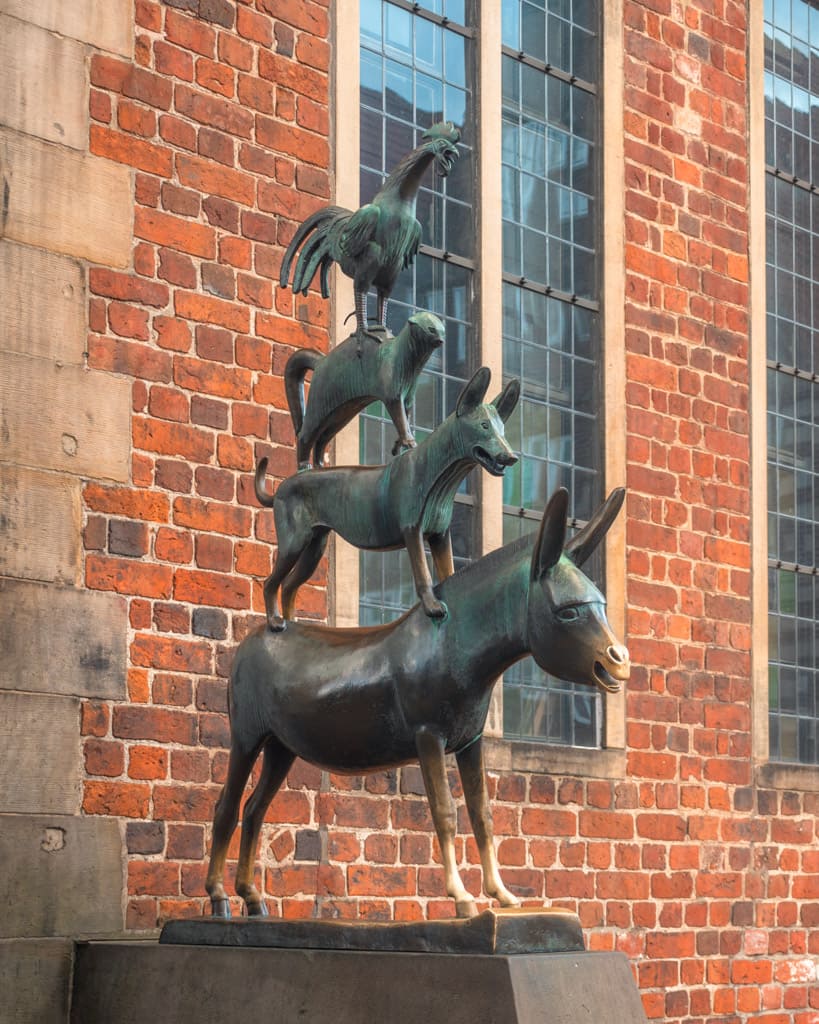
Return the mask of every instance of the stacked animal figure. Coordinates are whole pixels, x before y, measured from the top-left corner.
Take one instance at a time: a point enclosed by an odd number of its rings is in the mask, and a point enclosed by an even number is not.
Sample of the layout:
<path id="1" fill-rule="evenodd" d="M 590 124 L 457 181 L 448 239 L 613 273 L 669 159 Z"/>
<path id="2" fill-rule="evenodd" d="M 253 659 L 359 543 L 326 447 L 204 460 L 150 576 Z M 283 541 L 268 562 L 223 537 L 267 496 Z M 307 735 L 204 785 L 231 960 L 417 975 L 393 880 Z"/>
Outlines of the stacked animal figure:
<path id="1" fill-rule="evenodd" d="M 504 426 L 519 400 L 520 384 L 512 380 L 489 402 L 490 371 L 482 366 L 465 385 L 450 416 L 417 446 L 407 419 L 420 371 L 444 338 L 444 324 L 430 312 L 415 313 L 395 338 L 386 329 L 386 305 L 399 271 L 413 261 L 421 236 L 414 205 L 424 172 L 432 163 L 445 176 L 457 156 L 458 128 L 444 123 L 426 131 L 419 147 L 403 159 L 371 203 L 354 213 L 331 205 L 311 216 L 297 231 L 283 261 L 281 283 L 287 284 L 295 260 L 292 289 L 306 290 L 317 271 L 325 298 L 332 261 L 355 281 L 356 332 L 325 356 L 309 348 L 294 352 L 285 368 L 285 386 L 296 438 L 299 472 L 282 482 L 272 498 L 265 489 L 266 458 L 259 461 L 255 479 L 258 501 L 273 508 L 278 546 L 274 568 L 264 587 L 267 623 L 245 638 L 236 653 L 229 691 L 231 747 L 227 779 L 215 810 L 211 859 L 206 883 L 214 916 L 231 916 L 222 877 L 243 791 L 259 753 L 264 753 L 260 779 L 245 807 L 235 887 L 250 916 L 265 916 L 267 908 L 253 880 L 257 844 L 266 810 L 297 756 L 332 772 L 359 774 L 419 761 L 443 858 L 446 886 L 460 917 L 476 914 L 475 900 L 462 884 L 455 857 L 455 812 L 447 779 L 445 755 L 455 754 L 482 863 L 485 893 L 507 907 L 519 903 L 499 877 L 484 775 L 482 738 L 492 690 L 500 672 L 530 652 L 547 672 L 614 692 L 629 675 L 629 656 L 607 626 L 604 597 L 578 568 L 601 541 L 622 504 L 623 490 L 615 491 L 583 530 L 566 543 L 568 493 L 562 488 L 549 500 L 538 534 L 501 549 L 455 574 L 450 533 L 455 494 L 466 475 L 477 466 L 498 477 L 517 460 L 504 436 Z M 364 551 L 407 548 L 419 603 L 394 623 L 375 628 L 339 629 L 293 621 L 297 592 L 317 568 L 332 530 Z M 335 434 L 373 400 L 383 402 L 398 432 L 391 461 L 384 465 L 323 468 L 324 453 Z M 377 325 L 366 323 L 366 296 L 372 286 L 378 291 Z M 428 542 L 438 583 L 434 586 L 423 542 Z M 306 401 L 304 383 L 312 375 Z"/>

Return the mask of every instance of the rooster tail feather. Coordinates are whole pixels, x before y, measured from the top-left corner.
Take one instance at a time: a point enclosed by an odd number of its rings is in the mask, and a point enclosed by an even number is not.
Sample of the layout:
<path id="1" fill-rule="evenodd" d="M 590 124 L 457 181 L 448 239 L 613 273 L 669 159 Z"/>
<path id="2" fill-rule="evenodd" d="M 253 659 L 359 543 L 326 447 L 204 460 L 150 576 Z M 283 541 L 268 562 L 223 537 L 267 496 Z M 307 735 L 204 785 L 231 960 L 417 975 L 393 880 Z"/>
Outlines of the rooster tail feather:
<path id="1" fill-rule="evenodd" d="M 350 216 L 350 211 L 340 207 L 328 206 L 317 211 L 306 219 L 298 228 L 287 248 L 281 266 L 279 283 L 283 287 L 287 287 L 290 279 L 293 262 L 299 249 L 308 237 L 314 232 L 324 236 L 336 221 L 341 218 Z M 296 264 L 296 272 L 298 274 L 299 260 Z M 302 289 L 294 287 L 292 291 L 296 292 Z"/>
<path id="2" fill-rule="evenodd" d="M 293 289 L 294 293 L 301 291 L 306 295 L 310 283 L 320 264 L 330 255 L 329 248 L 329 239 L 327 234 L 324 230 L 316 232 L 304 245 L 300 253 L 293 279 Z"/>
<path id="3" fill-rule="evenodd" d="M 325 357 L 315 349 L 298 349 L 291 355 L 286 364 L 284 371 L 284 381 L 286 397 L 295 433 L 298 438 L 304 420 L 305 401 L 304 390 L 304 381 L 306 373 L 314 371 L 316 367 Z"/>

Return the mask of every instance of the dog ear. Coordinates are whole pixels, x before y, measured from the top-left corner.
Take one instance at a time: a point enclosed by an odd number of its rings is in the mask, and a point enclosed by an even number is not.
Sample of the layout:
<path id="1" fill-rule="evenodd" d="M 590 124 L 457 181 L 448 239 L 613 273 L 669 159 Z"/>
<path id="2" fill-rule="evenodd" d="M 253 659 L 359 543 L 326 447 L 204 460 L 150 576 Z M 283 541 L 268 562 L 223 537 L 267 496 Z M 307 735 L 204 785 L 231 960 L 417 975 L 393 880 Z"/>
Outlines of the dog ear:
<path id="1" fill-rule="evenodd" d="M 488 367 L 480 367 L 463 389 L 456 403 L 456 415 L 460 417 L 473 411 L 482 403 L 489 386 L 491 374 Z"/>
<path id="2" fill-rule="evenodd" d="M 506 422 L 518 403 L 521 389 L 519 380 L 515 379 L 509 381 L 502 391 L 492 402 L 502 420 Z"/>

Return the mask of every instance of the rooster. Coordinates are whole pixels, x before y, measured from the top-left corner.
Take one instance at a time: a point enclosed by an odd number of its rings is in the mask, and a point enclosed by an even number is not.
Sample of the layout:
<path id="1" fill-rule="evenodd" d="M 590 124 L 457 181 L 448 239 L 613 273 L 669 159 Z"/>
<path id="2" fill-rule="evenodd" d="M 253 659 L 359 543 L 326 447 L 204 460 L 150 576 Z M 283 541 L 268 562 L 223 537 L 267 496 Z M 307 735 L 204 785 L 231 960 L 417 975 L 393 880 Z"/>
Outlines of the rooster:
<path id="1" fill-rule="evenodd" d="M 422 143 L 402 160 L 386 180 L 372 201 L 355 212 L 336 206 L 324 207 L 309 217 L 300 225 L 286 251 L 280 272 L 280 285 L 286 287 L 290 279 L 292 262 L 298 252 L 291 285 L 293 292 L 307 294 L 309 284 L 319 269 L 322 297 L 329 297 L 328 277 L 330 265 L 335 261 L 346 275 L 354 280 L 356 332 L 359 337 L 367 333 L 366 300 L 372 286 L 377 290 L 377 319 L 380 327 L 386 331 L 387 303 L 398 274 L 413 263 L 421 238 L 421 226 L 415 216 L 417 194 L 425 171 L 433 160 L 440 175 L 446 177 L 458 155 L 457 145 L 462 133 L 450 122 L 434 124 L 422 135 Z"/>

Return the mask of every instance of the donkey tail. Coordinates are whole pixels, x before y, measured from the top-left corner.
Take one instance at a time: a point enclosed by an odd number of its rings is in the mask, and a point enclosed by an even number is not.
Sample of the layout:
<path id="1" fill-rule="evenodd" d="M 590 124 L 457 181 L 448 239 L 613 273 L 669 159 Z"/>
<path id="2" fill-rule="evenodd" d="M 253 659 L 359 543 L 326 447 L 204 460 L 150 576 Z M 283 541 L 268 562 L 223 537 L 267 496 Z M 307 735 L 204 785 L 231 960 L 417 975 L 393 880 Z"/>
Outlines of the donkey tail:
<path id="1" fill-rule="evenodd" d="M 284 371 L 284 380 L 286 396 L 295 434 L 297 438 L 303 425 L 305 408 L 304 381 L 306 373 L 314 370 L 324 357 L 321 353 L 314 349 L 298 349 L 291 355 L 286 364 Z"/>
<path id="2" fill-rule="evenodd" d="M 264 507 L 273 507 L 275 498 L 268 493 L 265 487 L 265 479 L 268 462 L 267 457 L 263 457 L 259 462 L 257 466 L 254 480 L 257 499 Z"/>

